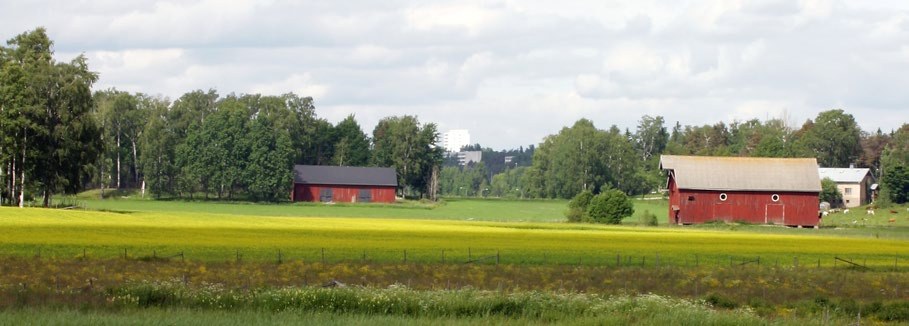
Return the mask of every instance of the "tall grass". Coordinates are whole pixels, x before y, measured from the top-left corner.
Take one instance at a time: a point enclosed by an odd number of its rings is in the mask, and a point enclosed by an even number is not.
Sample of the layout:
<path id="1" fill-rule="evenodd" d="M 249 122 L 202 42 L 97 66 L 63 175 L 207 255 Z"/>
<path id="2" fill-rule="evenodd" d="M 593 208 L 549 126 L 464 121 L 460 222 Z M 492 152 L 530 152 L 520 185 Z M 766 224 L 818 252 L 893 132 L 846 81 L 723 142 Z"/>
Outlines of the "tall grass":
<path id="1" fill-rule="evenodd" d="M 507 292 L 466 289 L 447 291 L 417 291 L 397 284 L 387 288 L 267 288 L 251 290 L 226 289 L 215 284 L 189 288 L 176 280 L 168 282 L 139 282 L 104 290 L 94 305 L 82 305 L 78 314 L 70 306 L 9 309 L 0 315 L 0 323 L 59 323 L 65 320 L 67 325 L 80 320 L 117 322 L 129 318 L 145 319 L 166 313 L 169 317 L 155 319 L 167 324 L 202 323 L 207 324 L 231 318 L 249 324 L 300 321 L 303 316 L 308 324 L 317 321 L 354 323 L 442 323 L 463 324 L 488 323 L 521 324 L 630 324 L 653 325 L 677 324 L 690 325 L 844 324 L 856 320 L 858 310 L 864 310 L 863 322 L 909 322 L 909 308 L 904 302 L 860 304 L 847 300 L 833 301 L 821 298 L 794 306 L 759 306 L 762 310 L 775 309 L 772 313 L 763 315 L 750 305 L 730 306 L 714 295 L 708 295 L 705 299 L 683 299 L 653 294 L 627 295 L 603 295 L 568 292 L 528 291 Z"/>

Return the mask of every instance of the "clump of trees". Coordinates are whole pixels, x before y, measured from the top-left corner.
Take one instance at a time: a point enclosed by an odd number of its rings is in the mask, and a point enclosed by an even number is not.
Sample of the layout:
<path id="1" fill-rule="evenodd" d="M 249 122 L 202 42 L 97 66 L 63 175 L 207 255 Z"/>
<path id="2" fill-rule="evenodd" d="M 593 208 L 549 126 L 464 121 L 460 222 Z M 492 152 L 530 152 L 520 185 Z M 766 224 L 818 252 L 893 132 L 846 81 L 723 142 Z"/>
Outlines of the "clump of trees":
<path id="1" fill-rule="evenodd" d="M 80 190 L 91 171 L 88 166 L 97 159 L 100 152 L 101 131 L 92 112 L 93 104 L 90 88 L 98 78 L 97 74 L 89 70 L 85 57 L 81 54 L 69 62 L 58 62 L 53 59 L 53 44 L 42 27 L 19 35 L 6 42 L 8 47 L 0 47 L 0 179 L 4 180 L 0 196 L 5 204 L 23 206 L 27 200 L 39 199 L 44 207 L 48 206 L 55 193 L 72 192 Z"/>
<path id="2" fill-rule="evenodd" d="M 633 205 L 630 199 L 623 192 L 616 189 L 609 189 L 599 194 L 595 195 L 590 190 L 584 190 L 570 200 L 568 205 L 569 209 L 565 214 L 569 222 L 583 222 L 613 224 L 620 224 L 623 219 L 630 216 L 634 213 Z"/>

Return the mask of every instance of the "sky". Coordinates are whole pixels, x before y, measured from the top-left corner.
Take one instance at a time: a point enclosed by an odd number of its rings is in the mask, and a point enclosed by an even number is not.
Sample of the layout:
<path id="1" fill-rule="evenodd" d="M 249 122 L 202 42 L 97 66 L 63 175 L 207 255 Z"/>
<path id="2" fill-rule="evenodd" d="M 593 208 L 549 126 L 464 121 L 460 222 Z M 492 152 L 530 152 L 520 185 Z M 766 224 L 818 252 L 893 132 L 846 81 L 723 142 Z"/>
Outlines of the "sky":
<path id="1" fill-rule="evenodd" d="M 604 130 L 613 125 L 634 131 L 642 115 L 663 116 L 668 125 L 699 125 L 758 119 L 784 118 L 793 128 L 829 109 L 841 109 L 854 116 L 864 131 L 893 130 L 909 120 L 909 1 L 645 1 L 534 1 L 223 1 L 219 0 L 185 1 L 20 1 L 0 0 L 0 38 L 5 40 L 42 25 L 55 43 L 56 60 L 68 61 L 81 53 L 87 57 L 90 69 L 100 74 L 95 90 L 111 88 L 166 97 L 173 100 L 195 89 L 215 89 L 222 95 L 252 93 L 278 95 L 290 92 L 314 98 L 317 115 L 336 123 L 352 113 L 368 135 L 382 117 L 408 115 L 437 124 L 439 130 L 469 129 L 472 142 L 499 150 L 534 144 L 585 117 Z"/>

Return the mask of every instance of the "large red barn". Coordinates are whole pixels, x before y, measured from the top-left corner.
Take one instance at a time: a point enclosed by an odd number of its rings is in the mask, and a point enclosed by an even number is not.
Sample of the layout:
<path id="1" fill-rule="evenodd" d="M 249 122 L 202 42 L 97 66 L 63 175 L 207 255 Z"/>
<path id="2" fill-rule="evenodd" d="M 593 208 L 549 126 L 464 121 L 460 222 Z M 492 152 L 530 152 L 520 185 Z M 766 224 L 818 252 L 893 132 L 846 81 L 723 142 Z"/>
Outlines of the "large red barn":
<path id="1" fill-rule="evenodd" d="M 294 183 L 291 194 L 292 201 L 327 202 L 370 202 L 393 203 L 395 199 L 395 193 L 397 186 L 397 178 L 396 171 L 392 168 L 365 167 L 322 166 L 304 165 L 294 165 Z"/>
<path id="2" fill-rule="evenodd" d="M 718 157 L 661 155 L 660 168 L 668 173 L 667 187 L 669 191 L 669 222 L 679 224 L 694 224 L 712 221 L 740 221 L 758 224 L 774 224 L 804 227 L 816 227 L 819 223 L 819 193 L 821 189 L 816 160 L 812 158 L 774 158 Z"/>

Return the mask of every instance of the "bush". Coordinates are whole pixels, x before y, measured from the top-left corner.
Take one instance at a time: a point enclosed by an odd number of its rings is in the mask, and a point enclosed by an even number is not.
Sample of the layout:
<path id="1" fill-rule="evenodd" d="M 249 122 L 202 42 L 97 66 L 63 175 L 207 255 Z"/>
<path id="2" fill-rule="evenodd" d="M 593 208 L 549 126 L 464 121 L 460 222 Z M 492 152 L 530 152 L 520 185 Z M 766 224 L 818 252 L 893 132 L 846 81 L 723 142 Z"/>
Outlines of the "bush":
<path id="1" fill-rule="evenodd" d="M 632 215 L 634 211 L 632 202 L 624 193 L 618 190 L 612 189 L 595 196 L 591 199 L 588 208 L 587 213 L 591 220 L 597 223 L 620 224 L 624 218 Z"/>
<path id="2" fill-rule="evenodd" d="M 569 222 L 585 222 L 589 220 L 587 213 L 588 207 L 591 200 L 594 196 L 592 192 L 588 190 L 584 190 L 571 199 L 569 203 L 569 209 L 567 213 L 566 211 L 566 216 Z"/>
<path id="3" fill-rule="evenodd" d="M 644 211 L 642 215 L 643 222 L 645 225 L 652 226 L 657 226 L 658 224 L 658 220 L 656 215 L 648 211 Z"/>
<path id="4" fill-rule="evenodd" d="M 821 187 L 822 189 L 819 195 L 821 201 L 830 203 L 834 207 L 840 207 L 842 204 L 842 195 L 838 189 L 836 182 L 829 178 L 825 178 L 821 180 Z"/>

